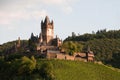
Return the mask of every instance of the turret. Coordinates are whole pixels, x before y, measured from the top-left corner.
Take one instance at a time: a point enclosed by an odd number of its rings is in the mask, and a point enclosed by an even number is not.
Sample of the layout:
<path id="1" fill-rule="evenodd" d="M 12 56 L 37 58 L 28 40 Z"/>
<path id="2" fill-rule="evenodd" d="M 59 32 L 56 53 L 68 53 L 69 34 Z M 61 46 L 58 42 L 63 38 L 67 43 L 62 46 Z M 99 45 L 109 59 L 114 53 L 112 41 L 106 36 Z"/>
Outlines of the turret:
<path id="1" fill-rule="evenodd" d="M 35 34 L 31 33 L 31 38 L 35 36 L 33 35 Z"/>
<path id="2" fill-rule="evenodd" d="M 18 37 L 18 43 L 20 46 L 20 37 Z"/>
<path id="3" fill-rule="evenodd" d="M 20 43 L 21 45 L 20 41 L 20 37 L 18 37 L 18 40 L 17 47 L 20 47 Z"/>
<path id="4" fill-rule="evenodd" d="M 39 37 L 39 43 L 42 43 L 43 42 L 42 35 L 40 32 Z"/>
<path id="5" fill-rule="evenodd" d="M 47 17 L 46 15 L 44 23 L 48 24 L 49 23 L 50 23 L 48 15 Z"/>
<path id="6" fill-rule="evenodd" d="M 54 24 L 53 20 L 51 21 L 52 29 L 54 29 Z"/>
<path id="7" fill-rule="evenodd" d="M 43 23 L 43 19 L 41 22 L 41 26 Z"/>

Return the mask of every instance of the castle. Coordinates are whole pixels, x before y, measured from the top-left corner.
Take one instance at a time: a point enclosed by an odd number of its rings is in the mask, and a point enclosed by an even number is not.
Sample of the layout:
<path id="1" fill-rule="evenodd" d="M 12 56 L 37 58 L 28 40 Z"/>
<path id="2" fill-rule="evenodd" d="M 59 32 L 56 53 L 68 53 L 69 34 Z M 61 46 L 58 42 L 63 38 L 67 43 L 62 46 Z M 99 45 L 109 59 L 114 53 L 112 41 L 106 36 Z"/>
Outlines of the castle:
<path id="1" fill-rule="evenodd" d="M 9 53 L 14 53 L 18 51 L 18 52 L 22 50 L 25 52 L 21 53 L 23 55 L 33 55 L 38 56 L 44 58 L 51 59 L 55 59 L 70 60 L 78 60 L 87 62 L 88 61 L 93 62 L 94 60 L 94 53 L 91 51 L 89 45 L 87 51 L 85 53 L 77 52 L 79 53 L 74 53 L 74 55 L 71 55 L 71 56 L 67 54 L 63 51 L 60 48 L 60 47 L 62 44 L 62 40 L 59 40 L 61 39 L 56 36 L 54 39 L 54 24 L 53 19 L 51 22 L 48 17 L 49 16 L 46 16 L 44 22 L 42 19 L 41 24 L 41 33 L 40 31 L 39 36 L 34 36 L 34 34 L 32 33 L 30 38 L 28 42 L 30 44 L 26 45 L 24 43 L 23 41 L 22 43 L 19 36 L 18 40 L 13 47 L 12 46 L 9 50 L 8 49 L 6 53 L 11 54 Z"/>
<path id="2" fill-rule="evenodd" d="M 59 48 L 61 46 L 62 42 L 62 40 L 59 40 L 61 39 L 56 36 L 54 39 L 54 24 L 53 19 L 51 22 L 48 17 L 49 16 L 46 16 L 44 21 L 43 19 L 41 22 L 41 31 L 39 35 L 39 38 L 38 36 L 34 36 L 33 32 L 31 35 L 31 37 L 32 38 L 28 39 L 34 43 L 36 47 L 35 48 L 36 51 L 40 52 L 40 54 L 44 55 L 45 58 L 52 59 L 62 59 L 71 60 L 75 60 L 90 61 L 94 61 L 94 55 L 92 51 L 91 51 L 89 47 L 86 53 L 75 53 L 75 55 L 71 56 L 62 52 L 61 51 Z"/>
<path id="3" fill-rule="evenodd" d="M 56 35 L 56 38 L 54 38 L 54 24 L 53 19 L 51 22 L 48 17 L 49 16 L 46 16 L 44 22 L 42 19 L 41 24 L 41 33 L 39 34 L 39 38 L 38 36 L 34 36 L 32 32 L 31 36 L 30 40 L 31 40 L 36 43 L 36 47 L 37 45 L 36 49 L 37 51 L 40 50 L 42 51 L 47 50 L 51 50 L 59 48 L 59 47 L 62 43 L 62 39 L 61 41 Z"/>

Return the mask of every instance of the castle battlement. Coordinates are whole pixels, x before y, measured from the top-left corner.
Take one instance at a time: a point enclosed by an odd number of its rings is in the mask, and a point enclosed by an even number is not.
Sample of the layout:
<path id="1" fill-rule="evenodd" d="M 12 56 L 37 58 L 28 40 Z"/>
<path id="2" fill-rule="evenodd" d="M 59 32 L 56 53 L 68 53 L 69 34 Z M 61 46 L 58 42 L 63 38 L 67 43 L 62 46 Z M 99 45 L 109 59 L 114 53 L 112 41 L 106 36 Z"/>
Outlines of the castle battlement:
<path id="1" fill-rule="evenodd" d="M 35 39 L 33 39 L 37 46 L 37 50 L 39 50 L 43 49 L 43 45 L 45 50 L 46 49 L 52 49 L 50 48 L 51 46 L 58 47 L 62 44 L 62 42 L 58 37 L 54 38 L 54 23 L 52 19 L 50 22 L 48 15 L 47 17 L 46 15 L 45 20 L 41 20 L 41 31 L 38 38 L 36 35 L 35 37 L 32 33 L 31 36 L 33 37 L 30 37 Z M 49 45 L 49 48 L 48 47 Z"/>

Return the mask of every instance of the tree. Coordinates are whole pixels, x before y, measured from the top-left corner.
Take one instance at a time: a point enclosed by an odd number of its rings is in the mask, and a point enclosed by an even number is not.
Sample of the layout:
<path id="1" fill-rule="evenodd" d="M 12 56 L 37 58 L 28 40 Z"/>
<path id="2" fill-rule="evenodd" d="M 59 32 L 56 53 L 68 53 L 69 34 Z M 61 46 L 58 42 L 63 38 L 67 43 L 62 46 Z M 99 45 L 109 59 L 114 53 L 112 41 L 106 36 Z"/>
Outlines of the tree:
<path id="1" fill-rule="evenodd" d="M 81 52 L 82 50 L 82 45 L 79 43 L 77 42 L 67 41 L 63 43 L 62 48 L 65 52 L 66 53 L 70 55 L 72 55 L 76 52 Z"/>
<path id="2" fill-rule="evenodd" d="M 47 63 L 43 63 L 40 69 L 40 75 L 44 78 L 42 79 L 49 80 L 54 80 L 55 78 L 53 71 L 53 67 L 52 63 L 46 62 Z"/>
<path id="3" fill-rule="evenodd" d="M 32 55 L 31 59 L 25 56 L 21 58 L 20 61 L 20 63 L 21 61 L 20 66 L 18 70 L 18 74 L 29 74 L 35 69 L 36 65 L 36 61 L 34 57 Z"/>

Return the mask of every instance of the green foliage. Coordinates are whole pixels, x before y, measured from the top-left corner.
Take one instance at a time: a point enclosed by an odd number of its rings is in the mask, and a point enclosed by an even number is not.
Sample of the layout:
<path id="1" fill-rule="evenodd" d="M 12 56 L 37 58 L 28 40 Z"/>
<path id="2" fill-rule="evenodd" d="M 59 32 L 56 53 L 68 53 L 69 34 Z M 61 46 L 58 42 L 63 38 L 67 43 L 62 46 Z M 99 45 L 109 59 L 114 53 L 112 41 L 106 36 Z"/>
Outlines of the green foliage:
<path id="1" fill-rule="evenodd" d="M 27 80 L 29 79 L 25 76 L 29 76 L 30 78 L 30 76 L 35 69 L 36 67 L 36 60 L 33 56 L 30 58 L 29 58 L 25 56 L 20 58 L 17 59 L 17 58 L 10 61 L 7 60 L 6 62 L 4 58 L 1 58 L 0 61 L 0 78 L 3 80 L 15 80 L 13 79 L 17 80 L 19 80 L 15 78 L 20 78 L 22 80 L 26 78 L 27 78 Z"/>
<path id="2" fill-rule="evenodd" d="M 65 52 L 66 53 L 72 55 L 76 52 L 78 52 L 82 51 L 82 45 L 80 43 L 76 42 L 68 41 L 69 42 L 64 42 L 62 46 L 62 48 Z"/>
<path id="3" fill-rule="evenodd" d="M 69 36 L 69 37 L 64 40 L 66 41 L 87 41 L 97 39 L 106 39 L 104 38 L 113 39 L 120 39 L 120 35 L 118 34 L 120 34 L 120 30 L 114 30 L 106 31 L 106 29 L 102 29 L 104 30 L 98 30 L 96 33 L 92 34 L 88 34 L 88 33 L 81 35 L 76 36 L 72 37 L 74 36 Z"/>
<path id="4" fill-rule="evenodd" d="M 120 61 L 120 52 L 118 53 L 114 53 L 112 57 L 113 57 L 111 61 L 107 62 L 110 63 L 115 67 L 120 68 L 120 63 L 119 65 Z"/>
<path id="5" fill-rule="evenodd" d="M 13 41 L 5 43 L 0 46 L 0 55 L 5 55 L 13 53 L 17 53 L 15 51 L 15 44 L 17 43 L 17 39 L 16 41 Z M 28 41 L 26 40 L 21 40 L 20 43 L 21 41 L 21 46 L 17 52 L 22 53 L 26 50 L 25 49 L 28 45 Z"/>
<path id="6" fill-rule="evenodd" d="M 13 54 L 11 54 L 5 57 L 6 62 L 7 61 L 11 61 L 17 59 L 19 59 L 23 56 L 21 54 L 15 53 Z"/>
<path id="7" fill-rule="evenodd" d="M 49 80 L 54 80 L 55 78 L 53 71 L 53 65 L 49 62 L 50 63 L 47 62 L 45 63 L 43 63 L 40 69 L 40 75 L 44 78 L 42 79 Z"/>
<path id="8" fill-rule="evenodd" d="M 28 74 L 29 74 L 35 69 L 36 65 L 36 61 L 34 57 L 32 55 L 31 59 L 25 56 L 23 58 L 22 56 L 20 63 L 21 61 L 20 66 L 20 68 L 18 70 L 18 74 L 25 74 L 23 73 Z"/>
<path id="9" fill-rule="evenodd" d="M 45 62 L 46 63 L 42 62 L 42 64 L 38 65 L 35 58 L 33 57 L 35 56 L 31 56 L 31 58 L 29 58 L 25 56 L 24 56 L 20 58 L 18 57 L 10 58 L 10 60 L 6 60 L 3 55 L 2 57 L 1 55 L 0 60 L 0 79 L 3 80 L 44 80 L 42 79 L 49 80 L 54 80 L 55 78 L 53 70 L 53 64 Z M 10 57 L 12 56 L 7 56 Z"/>
<path id="10" fill-rule="evenodd" d="M 101 61 L 105 64 L 108 64 L 114 67 L 120 68 L 120 65 L 118 65 L 118 61 L 119 63 L 120 61 L 119 62 L 120 58 L 117 58 L 118 54 L 120 54 L 120 30 L 114 30 L 106 31 L 106 29 L 102 30 L 98 30 L 96 33 L 90 34 L 86 33 L 86 34 L 76 36 L 72 37 L 74 36 L 70 36 L 64 40 L 64 42 L 68 42 L 72 41 L 73 43 L 73 41 L 80 42 L 82 41 L 84 43 L 83 46 L 82 52 L 86 52 L 87 48 L 88 44 L 93 52 L 94 52 L 95 56 L 95 60 Z"/>
<path id="11" fill-rule="evenodd" d="M 17 59 L 10 61 L 5 61 L 3 56 L 2 58 L 1 56 L 0 61 L 0 79 L 3 80 L 89 80 L 120 80 L 120 72 L 118 72 L 119 70 L 114 69 L 116 68 L 111 68 L 106 66 L 92 63 L 87 63 L 78 61 L 74 61 L 58 60 L 40 60 L 42 59 L 37 60 L 37 64 L 36 62 L 36 59 L 33 57 L 29 58 L 27 57 L 23 57 L 19 59 Z"/>
<path id="12" fill-rule="evenodd" d="M 89 45 L 90 46 L 92 51 L 94 52 L 96 60 L 104 62 L 105 64 L 109 64 L 113 66 L 115 65 L 115 64 L 118 65 L 116 61 L 120 61 L 120 58 L 118 58 L 117 59 L 117 55 L 119 57 L 120 51 L 120 39 L 104 39 L 98 40 L 100 39 L 96 39 L 94 40 L 88 41 L 84 47 L 84 49 L 88 47 L 86 46 Z M 120 66 L 116 66 L 119 68 L 120 68 Z M 112 64 L 114 63 L 114 65 Z"/>

